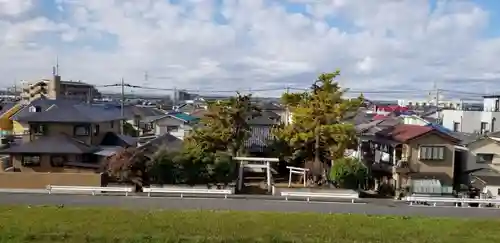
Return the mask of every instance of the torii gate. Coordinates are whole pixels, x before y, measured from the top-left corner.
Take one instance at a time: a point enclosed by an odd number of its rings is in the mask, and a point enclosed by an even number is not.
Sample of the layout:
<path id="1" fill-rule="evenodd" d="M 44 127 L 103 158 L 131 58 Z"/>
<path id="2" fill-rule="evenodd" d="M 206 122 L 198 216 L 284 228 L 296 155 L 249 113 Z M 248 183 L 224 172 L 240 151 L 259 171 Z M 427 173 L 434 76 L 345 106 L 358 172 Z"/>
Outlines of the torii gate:
<path id="1" fill-rule="evenodd" d="M 272 192 L 272 181 L 271 166 L 271 162 L 279 162 L 279 158 L 269 158 L 249 157 L 234 157 L 233 159 L 238 161 L 240 162 L 238 178 L 238 190 L 241 190 L 243 186 L 243 172 L 245 167 L 248 168 L 256 168 L 265 169 L 266 171 L 266 181 L 268 189 L 268 192 Z M 260 162 L 262 163 L 257 163 Z"/>

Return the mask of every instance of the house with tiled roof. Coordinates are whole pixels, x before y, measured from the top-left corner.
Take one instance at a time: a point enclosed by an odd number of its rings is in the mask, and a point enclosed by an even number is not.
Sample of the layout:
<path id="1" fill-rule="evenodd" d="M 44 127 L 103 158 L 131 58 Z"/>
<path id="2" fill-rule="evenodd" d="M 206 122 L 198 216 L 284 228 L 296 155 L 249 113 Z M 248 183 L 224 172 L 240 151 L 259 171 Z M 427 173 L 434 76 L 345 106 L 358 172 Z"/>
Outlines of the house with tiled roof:
<path id="1" fill-rule="evenodd" d="M 193 116 L 187 114 L 182 112 L 172 112 L 172 113 L 161 116 L 149 122 L 154 128 L 154 135 L 159 136 L 166 134 L 170 134 L 180 139 L 184 139 L 184 138 L 193 128 L 198 122 L 200 118 Z"/>
<path id="2" fill-rule="evenodd" d="M 21 111 L 11 118 L 18 122 L 24 124 L 29 128 L 21 141 L 12 144 L 7 148 L 0 151 L 1 154 L 9 155 L 11 168 L 15 171 L 40 172 L 58 172 L 71 171 L 76 168 L 83 169 L 97 170 L 102 159 L 111 155 L 123 147 L 136 146 L 137 142 L 132 138 L 120 134 L 122 117 L 119 109 L 83 103 L 77 104 L 69 102 L 59 102 L 43 108 L 32 104 L 31 109 Z"/>
<path id="3" fill-rule="evenodd" d="M 370 134 L 366 133 L 367 129 L 374 129 L 376 126 L 365 128 L 365 134 L 361 146 L 363 158 L 371 168 L 376 177 L 381 177 L 393 182 L 396 189 L 405 188 L 410 188 L 414 193 L 418 193 L 418 190 L 428 190 L 413 187 L 415 181 L 434 181 L 439 184 L 443 191 L 436 194 L 443 194 L 451 193 L 453 187 L 456 187 L 463 182 L 462 172 L 465 168 L 465 162 L 463 155 L 463 147 L 460 146 L 460 140 L 451 134 L 432 126 L 426 126 L 402 124 L 397 124 L 385 128 L 373 130 Z"/>
<path id="4" fill-rule="evenodd" d="M 476 135 L 476 139 L 470 140 L 466 145 L 469 150 L 469 155 L 466 168 L 469 179 L 473 184 L 474 186 L 483 191 L 489 191 L 490 195 L 495 197 L 500 195 L 500 132 L 494 132 L 479 136 Z"/>

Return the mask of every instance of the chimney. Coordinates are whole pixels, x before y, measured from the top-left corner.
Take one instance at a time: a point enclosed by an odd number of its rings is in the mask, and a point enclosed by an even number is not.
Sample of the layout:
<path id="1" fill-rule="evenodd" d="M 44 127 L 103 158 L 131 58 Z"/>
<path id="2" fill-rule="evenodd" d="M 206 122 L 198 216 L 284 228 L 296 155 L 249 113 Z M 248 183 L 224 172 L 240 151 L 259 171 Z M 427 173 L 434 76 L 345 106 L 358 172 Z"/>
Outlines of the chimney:
<path id="1" fill-rule="evenodd" d="M 50 81 L 49 80 L 48 89 L 48 98 L 52 99 L 56 99 L 60 98 L 61 78 L 62 77 L 57 74 L 56 73 Z"/>

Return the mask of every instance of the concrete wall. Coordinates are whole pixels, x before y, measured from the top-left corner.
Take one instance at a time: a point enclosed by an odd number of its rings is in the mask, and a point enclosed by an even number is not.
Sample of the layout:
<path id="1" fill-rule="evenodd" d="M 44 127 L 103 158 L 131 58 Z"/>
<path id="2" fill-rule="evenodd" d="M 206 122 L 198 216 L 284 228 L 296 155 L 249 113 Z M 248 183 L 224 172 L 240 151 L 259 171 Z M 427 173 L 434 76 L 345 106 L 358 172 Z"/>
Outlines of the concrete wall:
<path id="1" fill-rule="evenodd" d="M 500 131 L 500 112 L 482 111 L 475 111 L 453 110 L 443 110 L 443 126 L 451 130 L 455 129 L 454 128 L 454 122 L 460 123 L 458 131 L 461 132 L 470 133 L 481 132 L 481 122 L 486 122 L 487 124 L 486 130 L 490 132 Z M 492 125 L 491 125 L 494 120 L 495 117 L 495 122 L 492 130 Z"/>
<path id="2" fill-rule="evenodd" d="M 94 173 L 34 173 L 0 172 L 0 188 L 27 189 L 45 189 L 47 185 L 55 185 L 78 186 L 101 186 L 101 175 Z"/>
<path id="3" fill-rule="evenodd" d="M 95 124 L 92 124 L 90 134 L 87 136 L 76 136 L 74 137 L 88 144 L 99 145 L 102 140 L 107 132 L 111 132 L 118 133 L 120 132 L 120 121 L 112 121 Z M 73 136 L 74 132 L 74 126 L 79 124 L 52 123 L 48 123 L 47 126 L 46 136 L 51 136 L 58 135 L 62 133 L 69 134 L 67 135 Z M 32 134 L 32 135 L 24 137 L 25 142 L 31 141 L 35 139 L 40 136 Z M 96 136 L 93 131 L 98 124 L 99 126 L 99 131 Z"/>
<path id="4" fill-rule="evenodd" d="M 453 144 L 448 140 L 440 136 L 435 133 L 430 133 L 426 135 L 416 139 L 409 142 L 410 153 L 408 158 L 412 171 L 418 172 L 422 172 L 443 173 L 447 175 L 451 178 L 453 178 L 454 163 L 455 157 L 455 144 Z M 444 156 L 444 160 L 440 161 L 435 161 L 419 160 L 420 145 L 425 146 L 433 146 L 433 145 L 445 147 Z"/>
<path id="5" fill-rule="evenodd" d="M 51 162 L 51 156 L 42 154 L 40 157 L 40 166 L 22 166 L 22 155 L 13 155 L 10 157 L 13 167 L 18 169 L 22 172 L 64 172 L 81 173 L 79 172 L 88 173 L 93 173 L 96 169 L 88 168 L 79 168 L 57 167 L 52 167 Z M 81 162 L 78 157 L 78 155 L 69 154 L 64 156 L 68 157 L 68 162 Z M 99 161 L 95 161 L 96 164 L 99 164 Z"/>
<path id="6" fill-rule="evenodd" d="M 486 138 L 476 141 L 468 146 L 469 152 L 467 162 L 467 170 L 478 169 L 484 168 L 485 169 L 493 169 L 500 172 L 500 145 L 493 140 L 488 138 Z M 492 163 L 476 163 L 476 154 L 494 154 Z"/>

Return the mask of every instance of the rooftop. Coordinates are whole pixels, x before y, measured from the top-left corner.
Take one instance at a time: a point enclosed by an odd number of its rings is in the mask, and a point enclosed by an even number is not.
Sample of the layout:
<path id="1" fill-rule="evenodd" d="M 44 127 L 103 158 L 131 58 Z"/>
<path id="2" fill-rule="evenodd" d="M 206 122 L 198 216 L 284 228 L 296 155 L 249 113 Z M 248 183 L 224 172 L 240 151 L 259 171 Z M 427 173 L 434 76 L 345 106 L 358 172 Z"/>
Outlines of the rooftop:
<path id="1" fill-rule="evenodd" d="M 31 142 L 14 145 L 11 147 L 0 151 L 1 154 L 31 153 L 34 154 L 48 153 L 53 154 L 75 154 L 92 153 L 98 150 L 99 148 L 95 146 L 88 145 L 83 142 L 64 134 L 59 134 L 61 135 L 41 137 Z"/>
<path id="2" fill-rule="evenodd" d="M 26 113 L 26 107 L 22 112 L 27 114 L 20 116 L 17 114 L 10 119 L 25 122 L 54 122 L 67 123 L 90 122 L 104 122 L 124 119 L 122 118 L 120 110 L 113 107 L 106 107 L 83 103 L 78 104 L 62 102 L 51 104 L 47 109 L 43 109 L 39 112 L 30 112 L 29 109 Z M 33 107 L 33 105 L 29 105 L 28 108 Z"/>

